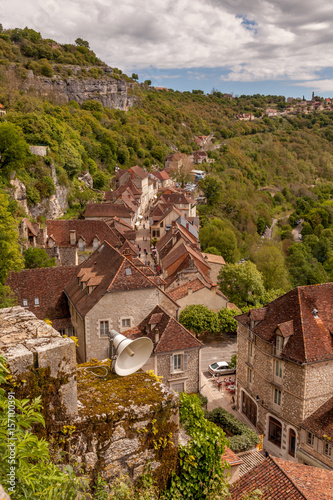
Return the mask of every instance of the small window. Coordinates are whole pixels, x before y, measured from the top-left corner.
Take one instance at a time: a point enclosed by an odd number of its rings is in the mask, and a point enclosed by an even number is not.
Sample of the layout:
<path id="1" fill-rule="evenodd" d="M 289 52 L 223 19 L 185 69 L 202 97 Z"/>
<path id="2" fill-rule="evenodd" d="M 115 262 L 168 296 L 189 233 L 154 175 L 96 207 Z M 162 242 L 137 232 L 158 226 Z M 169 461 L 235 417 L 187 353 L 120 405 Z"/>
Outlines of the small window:
<path id="1" fill-rule="evenodd" d="M 328 443 L 325 443 L 324 446 L 324 455 L 328 457 L 331 457 L 332 455 L 332 445 Z"/>
<path id="2" fill-rule="evenodd" d="M 281 448 L 282 430 L 282 426 L 280 422 L 271 416 L 269 419 L 269 433 L 268 440 L 280 448 Z"/>
<path id="3" fill-rule="evenodd" d="M 23 307 L 28 307 L 28 299 L 23 299 Z"/>
<path id="4" fill-rule="evenodd" d="M 182 356 L 181 354 L 177 354 L 175 355 L 174 356 L 174 371 L 180 371 L 182 368 Z"/>
<path id="5" fill-rule="evenodd" d="M 122 320 L 122 328 L 130 328 L 131 326 L 131 319 L 129 318 L 125 318 L 123 319 Z"/>
<path id="6" fill-rule="evenodd" d="M 289 445 L 288 452 L 291 456 L 295 457 L 296 447 L 296 434 L 294 430 L 290 428 L 289 433 Z"/>
<path id="7" fill-rule="evenodd" d="M 184 387 L 184 382 L 178 382 L 180 383 L 173 384 L 171 385 L 171 389 L 174 391 L 179 393 L 184 392 L 185 388 Z"/>
<path id="8" fill-rule="evenodd" d="M 248 368 L 248 380 L 249 384 L 251 384 L 253 379 L 253 373 L 252 369 Z"/>
<path id="9" fill-rule="evenodd" d="M 40 298 L 36 297 L 34 299 L 34 304 L 35 306 L 39 306 L 39 299 Z"/>
<path id="10" fill-rule="evenodd" d="M 278 335 L 276 337 L 276 350 L 278 351 L 282 351 L 283 347 L 283 337 Z"/>
<path id="11" fill-rule="evenodd" d="M 282 361 L 278 360 L 275 360 L 275 375 L 280 378 L 282 378 Z"/>
<path id="12" fill-rule="evenodd" d="M 274 404 L 280 406 L 281 406 L 281 390 L 280 390 L 276 388 L 274 390 Z"/>
<path id="13" fill-rule="evenodd" d="M 253 355 L 253 343 L 250 343 L 249 348 L 249 355 L 252 359 Z"/>
<path id="14" fill-rule="evenodd" d="M 109 321 L 100 321 L 100 337 L 107 337 L 109 332 Z"/>
<path id="15" fill-rule="evenodd" d="M 309 446 L 313 446 L 314 444 L 314 434 L 313 434 L 310 432 L 308 432 L 307 435 L 307 443 Z"/>
<path id="16" fill-rule="evenodd" d="M 130 268 L 126 268 L 125 271 L 126 276 L 128 276 L 132 275 L 132 269 Z"/>

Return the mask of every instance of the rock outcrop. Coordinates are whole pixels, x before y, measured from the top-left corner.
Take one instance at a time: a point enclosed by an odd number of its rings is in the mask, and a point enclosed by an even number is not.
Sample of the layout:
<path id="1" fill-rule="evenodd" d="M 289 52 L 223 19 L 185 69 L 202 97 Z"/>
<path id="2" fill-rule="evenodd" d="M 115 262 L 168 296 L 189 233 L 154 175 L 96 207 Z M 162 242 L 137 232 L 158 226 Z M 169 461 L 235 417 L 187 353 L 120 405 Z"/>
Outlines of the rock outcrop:
<path id="1" fill-rule="evenodd" d="M 85 100 L 96 100 L 102 103 L 106 107 L 127 111 L 134 104 L 134 97 L 128 95 L 128 91 L 134 84 L 128 83 L 124 80 L 118 79 L 112 77 L 113 72 L 112 68 L 107 67 L 103 67 L 104 76 L 99 79 L 90 77 L 85 78 L 72 76 L 65 78 L 56 75 L 51 78 L 45 77 L 36 77 L 30 72 L 24 86 L 25 91 L 32 88 L 45 96 L 52 95 L 56 95 L 61 101 L 66 102 L 73 100 L 77 102 L 81 105 Z M 74 74 L 78 72 L 79 67 L 71 66 L 70 69 Z"/>

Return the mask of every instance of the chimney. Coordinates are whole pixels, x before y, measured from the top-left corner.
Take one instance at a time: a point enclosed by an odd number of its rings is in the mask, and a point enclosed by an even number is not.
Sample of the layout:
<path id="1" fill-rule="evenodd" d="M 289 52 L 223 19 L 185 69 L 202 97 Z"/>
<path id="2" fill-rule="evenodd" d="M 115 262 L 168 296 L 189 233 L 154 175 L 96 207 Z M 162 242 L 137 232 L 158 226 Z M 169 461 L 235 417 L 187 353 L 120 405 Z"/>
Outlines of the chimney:
<path id="1" fill-rule="evenodd" d="M 160 338 L 159 333 L 158 327 L 157 329 L 156 327 L 154 331 L 155 335 L 155 344 L 157 344 L 158 343 Z"/>
<path id="2" fill-rule="evenodd" d="M 76 243 L 76 230 L 70 230 L 70 243 L 71 245 L 75 245 Z"/>
<path id="3" fill-rule="evenodd" d="M 191 295 L 193 293 L 193 289 L 191 288 L 192 287 L 188 288 L 188 295 Z"/>
<path id="4" fill-rule="evenodd" d="M 216 295 L 217 291 L 217 284 L 215 283 L 213 283 L 211 287 L 212 292 Z"/>

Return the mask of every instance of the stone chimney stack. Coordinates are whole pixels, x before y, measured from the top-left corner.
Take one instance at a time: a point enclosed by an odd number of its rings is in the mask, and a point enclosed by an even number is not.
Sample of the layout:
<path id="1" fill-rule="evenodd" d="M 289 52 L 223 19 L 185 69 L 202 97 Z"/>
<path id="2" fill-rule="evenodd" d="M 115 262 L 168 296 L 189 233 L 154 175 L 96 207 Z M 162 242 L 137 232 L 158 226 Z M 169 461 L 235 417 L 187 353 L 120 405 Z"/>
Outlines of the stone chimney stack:
<path id="1" fill-rule="evenodd" d="M 71 245 L 75 245 L 76 243 L 76 230 L 70 230 L 70 243 Z"/>

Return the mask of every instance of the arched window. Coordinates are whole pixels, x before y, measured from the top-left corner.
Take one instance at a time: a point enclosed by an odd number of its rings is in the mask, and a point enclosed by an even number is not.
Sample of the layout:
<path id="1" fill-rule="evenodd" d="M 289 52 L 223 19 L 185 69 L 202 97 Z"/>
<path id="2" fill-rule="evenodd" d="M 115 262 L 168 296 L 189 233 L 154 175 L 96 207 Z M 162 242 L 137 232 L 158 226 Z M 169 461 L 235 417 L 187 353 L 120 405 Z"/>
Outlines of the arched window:
<path id="1" fill-rule="evenodd" d="M 295 457 L 296 447 L 296 435 L 295 431 L 291 428 L 289 430 L 289 439 L 288 450 L 288 454 L 292 456 L 293 457 Z"/>
<path id="2" fill-rule="evenodd" d="M 282 425 L 279 421 L 272 417 L 269 417 L 269 431 L 268 440 L 277 446 L 281 448 L 282 432 Z"/>

